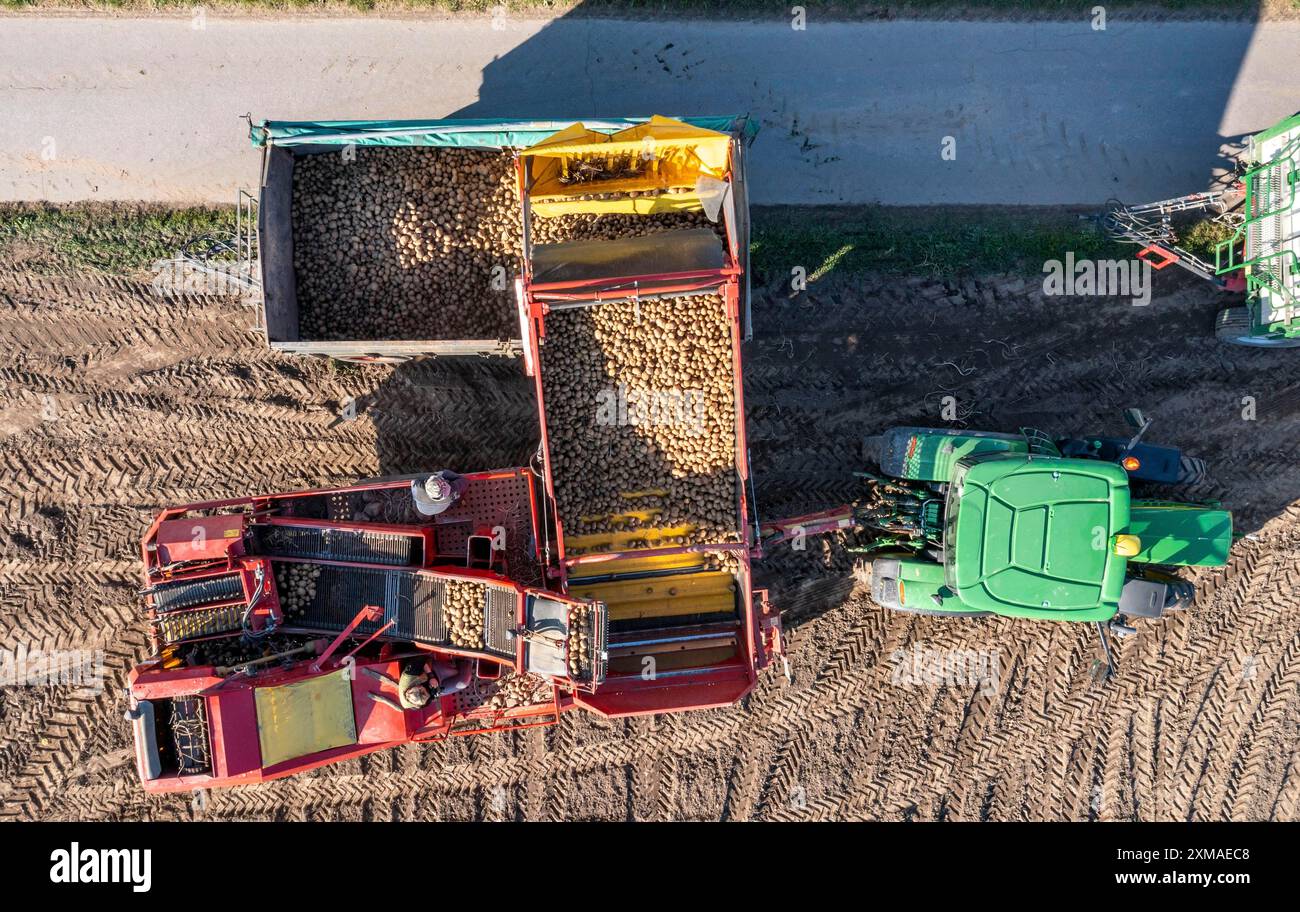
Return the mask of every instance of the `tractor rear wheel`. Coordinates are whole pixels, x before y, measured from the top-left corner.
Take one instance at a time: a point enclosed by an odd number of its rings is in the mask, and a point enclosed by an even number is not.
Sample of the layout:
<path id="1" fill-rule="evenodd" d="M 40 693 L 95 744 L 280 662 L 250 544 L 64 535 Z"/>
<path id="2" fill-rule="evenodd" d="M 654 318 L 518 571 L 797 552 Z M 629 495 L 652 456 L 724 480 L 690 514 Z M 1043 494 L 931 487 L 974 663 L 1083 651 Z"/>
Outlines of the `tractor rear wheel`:
<path id="1" fill-rule="evenodd" d="M 1182 456 L 1180 459 L 1179 474 L 1174 484 L 1195 484 L 1201 482 L 1207 475 L 1207 465 L 1203 459 L 1196 457 Z"/>
<path id="2" fill-rule="evenodd" d="M 1251 335 L 1250 317 L 1247 308 L 1243 306 L 1221 309 L 1216 319 L 1215 335 L 1218 340 L 1225 343 L 1250 347 L 1271 348 L 1293 348 L 1300 347 L 1300 338 L 1273 338 Z"/>

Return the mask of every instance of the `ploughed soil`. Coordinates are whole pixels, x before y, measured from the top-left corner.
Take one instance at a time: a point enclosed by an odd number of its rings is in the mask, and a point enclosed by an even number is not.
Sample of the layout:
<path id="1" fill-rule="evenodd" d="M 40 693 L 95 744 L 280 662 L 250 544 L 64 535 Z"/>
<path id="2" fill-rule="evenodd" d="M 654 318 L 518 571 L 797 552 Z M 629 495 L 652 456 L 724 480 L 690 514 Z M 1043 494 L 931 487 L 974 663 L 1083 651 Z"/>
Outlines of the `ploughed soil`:
<path id="1" fill-rule="evenodd" d="M 779 276 L 755 279 L 752 340 L 745 348 L 748 430 L 760 512 L 767 519 L 833 506 L 853 498 L 863 436 L 897 423 L 1012 430 L 1028 424 L 1056 433 L 1123 432 L 1120 409 L 1139 405 L 1156 421 L 1148 436 L 1208 460 L 1211 477 L 1180 496 L 1224 502 L 1244 534 L 1228 567 L 1197 572 L 1196 607 L 1166 620 L 1137 623 L 1138 634 L 1119 643 L 1119 673 L 1103 687 L 1088 676 L 1097 650 L 1091 628 L 1040 621 L 930 619 L 885 613 L 864 596 L 865 573 L 837 538 L 810 539 L 802 552 L 778 547 L 760 565 L 774 602 L 784 608 L 793 681 L 769 668 L 753 693 L 735 708 L 613 722 L 574 711 L 552 728 L 410 746 L 253 788 L 151 798 L 138 787 L 121 693 L 129 666 L 147 650 L 138 599 L 138 540 L 155 512 L 167 505 L 441 467 L 466 470 L 526 464 L 537 438 L 531 388 L 517 362 L 499 360 L 356 367 L 270 354 L 251 331 L 255 311 L 233 297 L 151 295 L 148 283 L 88 273 L 43 277 L 16 265 L 0 273 L 0 650 L 85 650 L 103 657 L 103 684 L 0 688 L 0 817 L 33 819 L 1294 819 L 1300 815 L 1300 564 L 1300 354 L 1220 347 L 1210 331 L 1220 293 L 1189 278 L 1162 273 L 1149 307 L 1109 298 L 1044 298 L 1038 276 L 983 276 L 954 281 L 832 275 L 793 295 Z"/>

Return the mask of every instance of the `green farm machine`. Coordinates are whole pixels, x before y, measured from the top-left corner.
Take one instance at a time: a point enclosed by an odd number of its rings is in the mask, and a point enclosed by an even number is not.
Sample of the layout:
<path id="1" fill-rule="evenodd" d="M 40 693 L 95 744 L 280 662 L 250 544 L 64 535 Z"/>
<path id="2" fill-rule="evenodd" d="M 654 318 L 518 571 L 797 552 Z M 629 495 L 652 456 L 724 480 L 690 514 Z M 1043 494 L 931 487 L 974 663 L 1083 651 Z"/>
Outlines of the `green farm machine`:
<path id="1" fill-rule="evenodd" d="M 1154 618 L 1189 605 L 1194 597 L 1193 585 L 1175 575 L 1177 567 L 1225 565 L 1233 538 L 1232 515 L 1214 504 L 1134 499 L 1130 481 L 1177 485 L 1201 480 L 1205 466 L 1174 448 L 1146 444 L 1140 439 L 1151 422 L 1135 409 L 1125 413 L 1137 432 L 1130 438 L 1095 437 L 1055 439 L 1030 428 L 1014 434 L 899 426 L 867 441 L 868 456 L 879 472 L 860 472 L 867 489 L 839 524 L 872 536 L 854 551 L 878 555 L 872 563 L 872 596 L 880 606 L 897 611 L 944 617 L 1001 616 L 1096 623 L 1106 657 L 1106 672 L 1113 666 L 1108 634 L 1133 634 L 1129 618 Z"/>
<path id="2" fill-rule="evenodd" d="M 1241 164 L 1242 174 L 1232 187 L 1134 206 L 1112 201 L 1101 221 L 1109 237 L 1143 246 L 1137 256 L 1158 270 L 1175 264 L 1215 283 L 1228 292 L 1245 293 L 1245 303 L 1220 310 L 1216 322 L 1216 335 L 1223 342 L 1257 347 L 1300 348 L 1300 205 L 1296 204 L 1300 183 L 1300 112 L 1250 138 Z M 1192 248 L 1186 230 L 1189 222 L 1208 218 L 1219 239 L 1210 250 Z"/>

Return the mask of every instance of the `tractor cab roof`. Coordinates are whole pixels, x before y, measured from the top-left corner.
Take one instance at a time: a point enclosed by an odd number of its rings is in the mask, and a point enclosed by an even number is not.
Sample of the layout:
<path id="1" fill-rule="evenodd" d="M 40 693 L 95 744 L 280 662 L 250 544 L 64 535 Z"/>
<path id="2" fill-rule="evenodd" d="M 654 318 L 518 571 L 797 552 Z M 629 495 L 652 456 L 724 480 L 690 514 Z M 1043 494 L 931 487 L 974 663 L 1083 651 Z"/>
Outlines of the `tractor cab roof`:
<path id="1" fill-rule="evenodd" d="M 1099 461 L 1012 453 L 994 453 L 961 460 L 949 491 L 944 534 L 946 582 L 968 608 L 1006 615 L 1096 621 L 1114 615 L 1124 580 L 1126 558 L 1115 554 L 1114 536 L 1126 529 L 1131 515 L 1127 473 L 1119 466 Z"/>

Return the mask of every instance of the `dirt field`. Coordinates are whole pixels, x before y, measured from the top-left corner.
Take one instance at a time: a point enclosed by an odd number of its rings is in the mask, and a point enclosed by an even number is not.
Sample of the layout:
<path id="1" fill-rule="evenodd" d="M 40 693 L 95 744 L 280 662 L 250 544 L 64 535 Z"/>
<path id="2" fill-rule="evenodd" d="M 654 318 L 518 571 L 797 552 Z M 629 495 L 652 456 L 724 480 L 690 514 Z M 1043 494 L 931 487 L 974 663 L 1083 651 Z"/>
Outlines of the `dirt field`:
<path id="1" fill-rule="evenodd" d="M 1152 305 L 1041 298 L 1037 278 L 993 277 L 960 283 L 833 276 L 793 299 L 781 285 L 755 283 L 754 340 L 747 348 L 747 407 L 759 506 L 766 518 L 833 505 L 853 496 L 862 436 L 894 423 L 938 424 L 945 394 L 969 426 L 1005 430 L 1027 423 L 1063 432 L 1121 431 L 1120 408 L 1137 404 L 1157 420 L 1150 436 L 1209 459 L 1212 477 L 1192 494 L 1231 506 L 1244 533 L 1229 567 L 1202 573 L 1199 605 L 1122 642 L 1118 677 L 1102 689 L 1087 680 L 1095 649 L 1090 629 L 1051 623 L 925 619 L 888 615 L 871 605 L 840 542 L 771 554 L 764 569 L 791 634 L 792 683 L 771 672 L 741 707 L 615 723 L 572 712 L 555 728 L 405 748 L 258 787 L 191 796 L 149 797 L 137 787 L 120 693 L 126 669 L 146 648 L 136 602 L 138 536 L 163 505 L 420 469 L 476 469 L 519 463 L 534 449 L 532 397 L 517 364 L 508 361 L 351 368 L 269 355 L 250 332 L 254 311 L 228 299 L 152 297 L 146 284 L 87 275 L 51 278 L 0 268 L 0 648 L 103 649 L 109 684 L 101 693 L 65 687 L 0 688 L 0 817 L 22 819 L 1220 819 L 1300 818 L 1300 440 L 1300 354 L 1220 348 L 1209 335 L 1216 293 L 1183 277 L 1163 275 Z M 898 667 L 927 650 L 961 650 L 996 658 L 997 686 L 899 683 Z M 355 397 L 360 417 L 338 421 L 339 400 Z M 1243 420 L 1243 397 L 1254 397 L 1255 420 Z"/>

